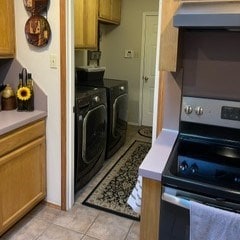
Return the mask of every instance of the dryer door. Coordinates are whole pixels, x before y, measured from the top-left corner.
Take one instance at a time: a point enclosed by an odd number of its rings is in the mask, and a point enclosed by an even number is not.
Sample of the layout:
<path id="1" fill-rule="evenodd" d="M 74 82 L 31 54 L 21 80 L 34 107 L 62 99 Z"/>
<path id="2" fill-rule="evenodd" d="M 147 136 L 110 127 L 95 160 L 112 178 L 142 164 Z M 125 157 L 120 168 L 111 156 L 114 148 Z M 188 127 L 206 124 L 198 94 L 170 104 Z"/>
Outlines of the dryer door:
<path id="1" fill-rule="evenodd" d="M 127 116 L 128 100 L 128 96 L 127 94 L 123 94 L 121 95 L 115 99 L 115 101 L 113 105 L 113 120 L 112 129 L 112 133 L 114 137 L 119 138 L 122 134 L 124 131 L 124 135 L 127 128 Z"/>
<path id="2" fill-rule="evenodd" d="M 82 158 L 85 163 L 89 164 L 93 162 L 98 161 L 99 157 L 105 149 L 106 147 L 107 115 L 106 108 L 104 105 L 100 105 L 95 108 L 89 111 L 86 115 L 83 121 L 83 128 L 82 149 Z"/>

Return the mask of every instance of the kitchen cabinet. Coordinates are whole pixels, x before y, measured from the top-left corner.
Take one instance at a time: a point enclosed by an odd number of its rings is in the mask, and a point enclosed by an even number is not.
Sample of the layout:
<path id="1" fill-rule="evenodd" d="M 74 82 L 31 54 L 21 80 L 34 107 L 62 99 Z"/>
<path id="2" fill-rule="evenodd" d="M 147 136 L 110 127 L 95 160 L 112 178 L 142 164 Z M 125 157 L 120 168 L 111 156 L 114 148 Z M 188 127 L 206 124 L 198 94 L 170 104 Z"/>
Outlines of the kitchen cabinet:
<path id="1" fill-rule="evenodd" d="M 160 211 L 161 193 L 161 182 L 154 180 L 146 178 L 143 178 L 142 183 L 142 193 L 141 212 L 140 233 L 140 240 L 158 240 L 159 232 L 159 219 L 160 221 L 159 215 Z"/>
<path id="2" fill-rule="evenodd" d="M 160 70 L 165 71 L 176 72 L 180 64 L 181 55 L 179 49 L 180 49 L 181 41 L 181 35 L 180 37 L 181 30 L 180 32 L 178 28 L 173 27 L 173 17 L 180 4 L 180 3 L 187 2 L 211 2 L 215 1 L 220 3 L 221 5 L 221 2 L 229 2 L 232 0 L 177 0 L 179 1 L 173 0 L 163 0 L 162 3 L 162 13 L 161 34 L 160 57 L 160 65 L 159 63 Z M 238 1 L 240 0 L 235 0 Z"/>
<path id="3" fill-rule="evenodd" d="M 41 120 L 0 136 L 0 143 L 1 147 L 0 158 L 0 236 L 38 203 L 45 198 L 46 194 L 45 173 L 45 166 L 46 168 L 45 159 L 46 152 L 45 141 L 45 120 Z"/>
<path id="4" fill-rule="evenodd" d="M 74 3 L 74 18 L 75 40 L 75 49 L 97 49 L 98 43 L 98 0 L 75 0 Z"/>
<path id="5" fill-rule="evenodd" d="M 121 0 L 99 0 L 99 20 L 102 22 L 117 24 L 120 24 L 121 18 Z"/>
<path id="6" fill-rule="evenodd" d="M 181 1 L 169 0 L 163 0 L 162 3 L 162 16 L 161 31 L 160 58 L 160 70 L 164 71 L 168 71 L 175 72 L 177 69 L 179 53 L 178 51 L 179 45 L 179 32 L 178 28 L 173 27 L 173 18 L 174 14 L 179 6 L 180 2 Z"/>
<path id="7" fill-rule="evenodd" d="M 14 5 L 13 0 L 0 0 L 0 34 L 0 58 L 13 58 L 15 54 L 15 34 L 14 15 Z"/>

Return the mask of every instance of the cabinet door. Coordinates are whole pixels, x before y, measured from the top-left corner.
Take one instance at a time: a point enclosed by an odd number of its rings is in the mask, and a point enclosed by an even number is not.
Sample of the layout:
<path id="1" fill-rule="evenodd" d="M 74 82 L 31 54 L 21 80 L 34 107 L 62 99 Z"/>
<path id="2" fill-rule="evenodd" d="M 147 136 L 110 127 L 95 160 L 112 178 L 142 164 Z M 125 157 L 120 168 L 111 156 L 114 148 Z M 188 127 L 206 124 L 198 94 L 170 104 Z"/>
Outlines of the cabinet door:
<path id="1" fill-rule="evenodd" d="M 13 0 L 0 0 L 0 50 L 0 58 L 5 58 L 14 57 L 15 51 L 15 34 L 14 15 L 14 9 Z"/>
<path id="2" fill-rule="evenodd" d="M 111 1 L 113 0 L 100 0 L 99 3 L 99 18 L 111 20 Z"/>
<path id="3" fill-rule="evenodd" d="M 173 27 L 173 16 L 178 7 L 180 2 L 179 1 L 171 0 L 163 0 L 162 3 L 162 16 L 161 31 L 160 58 L 160 70 L 166 71 L 170 71 L 175 72 L 177 69 L 178 51 L 179 31 L 177 28 Z"/>
<path id="4" fill-rule="evenodd" d="M 99 3 L 99 20 L 103 22 L 115 24 L 119 24 L 121 19 L 121 0 L 100 0 Z"/>
<path id="5" fill-rule="evenodd" d="M 117 22 L 115 23 L 120 23 L 121 17 L 121 0 L 112 0 L 112 4 L 111 8 L 112 7 L 111 11 L 112 15 L 112 21 Z"/>
<path id="6" fill-rule="evenodd" d="M 98 20 L 98 1 L 96 0 L 75 0 L 74 3 L 74 12 L 75 40 L 75 48 L 88 48 L 93 49 L 97 48 L 97 42 Z"/>
<path id="7" fill-rule="evenodd" d="M 4 156 L 0 158 L 0 235 L 4 232 L 24 215 L 34 206 L 45 197 L 46 193 L 45 180 L 45 137 L 41 137 L 34 141 Z"/>

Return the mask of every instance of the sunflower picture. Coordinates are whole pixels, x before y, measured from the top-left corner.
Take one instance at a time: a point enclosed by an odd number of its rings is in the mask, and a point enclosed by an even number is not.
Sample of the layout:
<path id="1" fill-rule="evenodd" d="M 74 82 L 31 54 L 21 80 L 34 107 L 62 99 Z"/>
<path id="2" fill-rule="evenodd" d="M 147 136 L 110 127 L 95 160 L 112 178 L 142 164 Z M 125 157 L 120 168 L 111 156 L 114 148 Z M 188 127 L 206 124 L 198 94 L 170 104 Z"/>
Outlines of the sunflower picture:
<path id="1" fill-rule="evenodd" d="M 27 87 L 22 87 L 18 89 L 17 92 L 17 98 L 20 100 L 25 101 L 29 100 L 31 96 L 31 92 L 29 88 Z"/>

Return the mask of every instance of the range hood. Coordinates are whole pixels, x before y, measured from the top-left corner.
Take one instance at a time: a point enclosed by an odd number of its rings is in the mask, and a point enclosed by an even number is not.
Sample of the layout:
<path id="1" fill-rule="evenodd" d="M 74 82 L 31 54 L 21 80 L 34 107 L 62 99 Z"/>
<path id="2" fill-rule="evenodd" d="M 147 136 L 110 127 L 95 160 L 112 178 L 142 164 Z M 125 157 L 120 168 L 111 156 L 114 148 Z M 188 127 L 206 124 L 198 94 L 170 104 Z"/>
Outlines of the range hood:
<path id="1" fill-rule="evenodd" d="M 182 3 L 176 12 L 173 18 L 173 24 L 175 27 L 194 28 L 208 28 L 221 29 L 236 30 L 240 30 L 240 2 L 186 2 Z"/>

